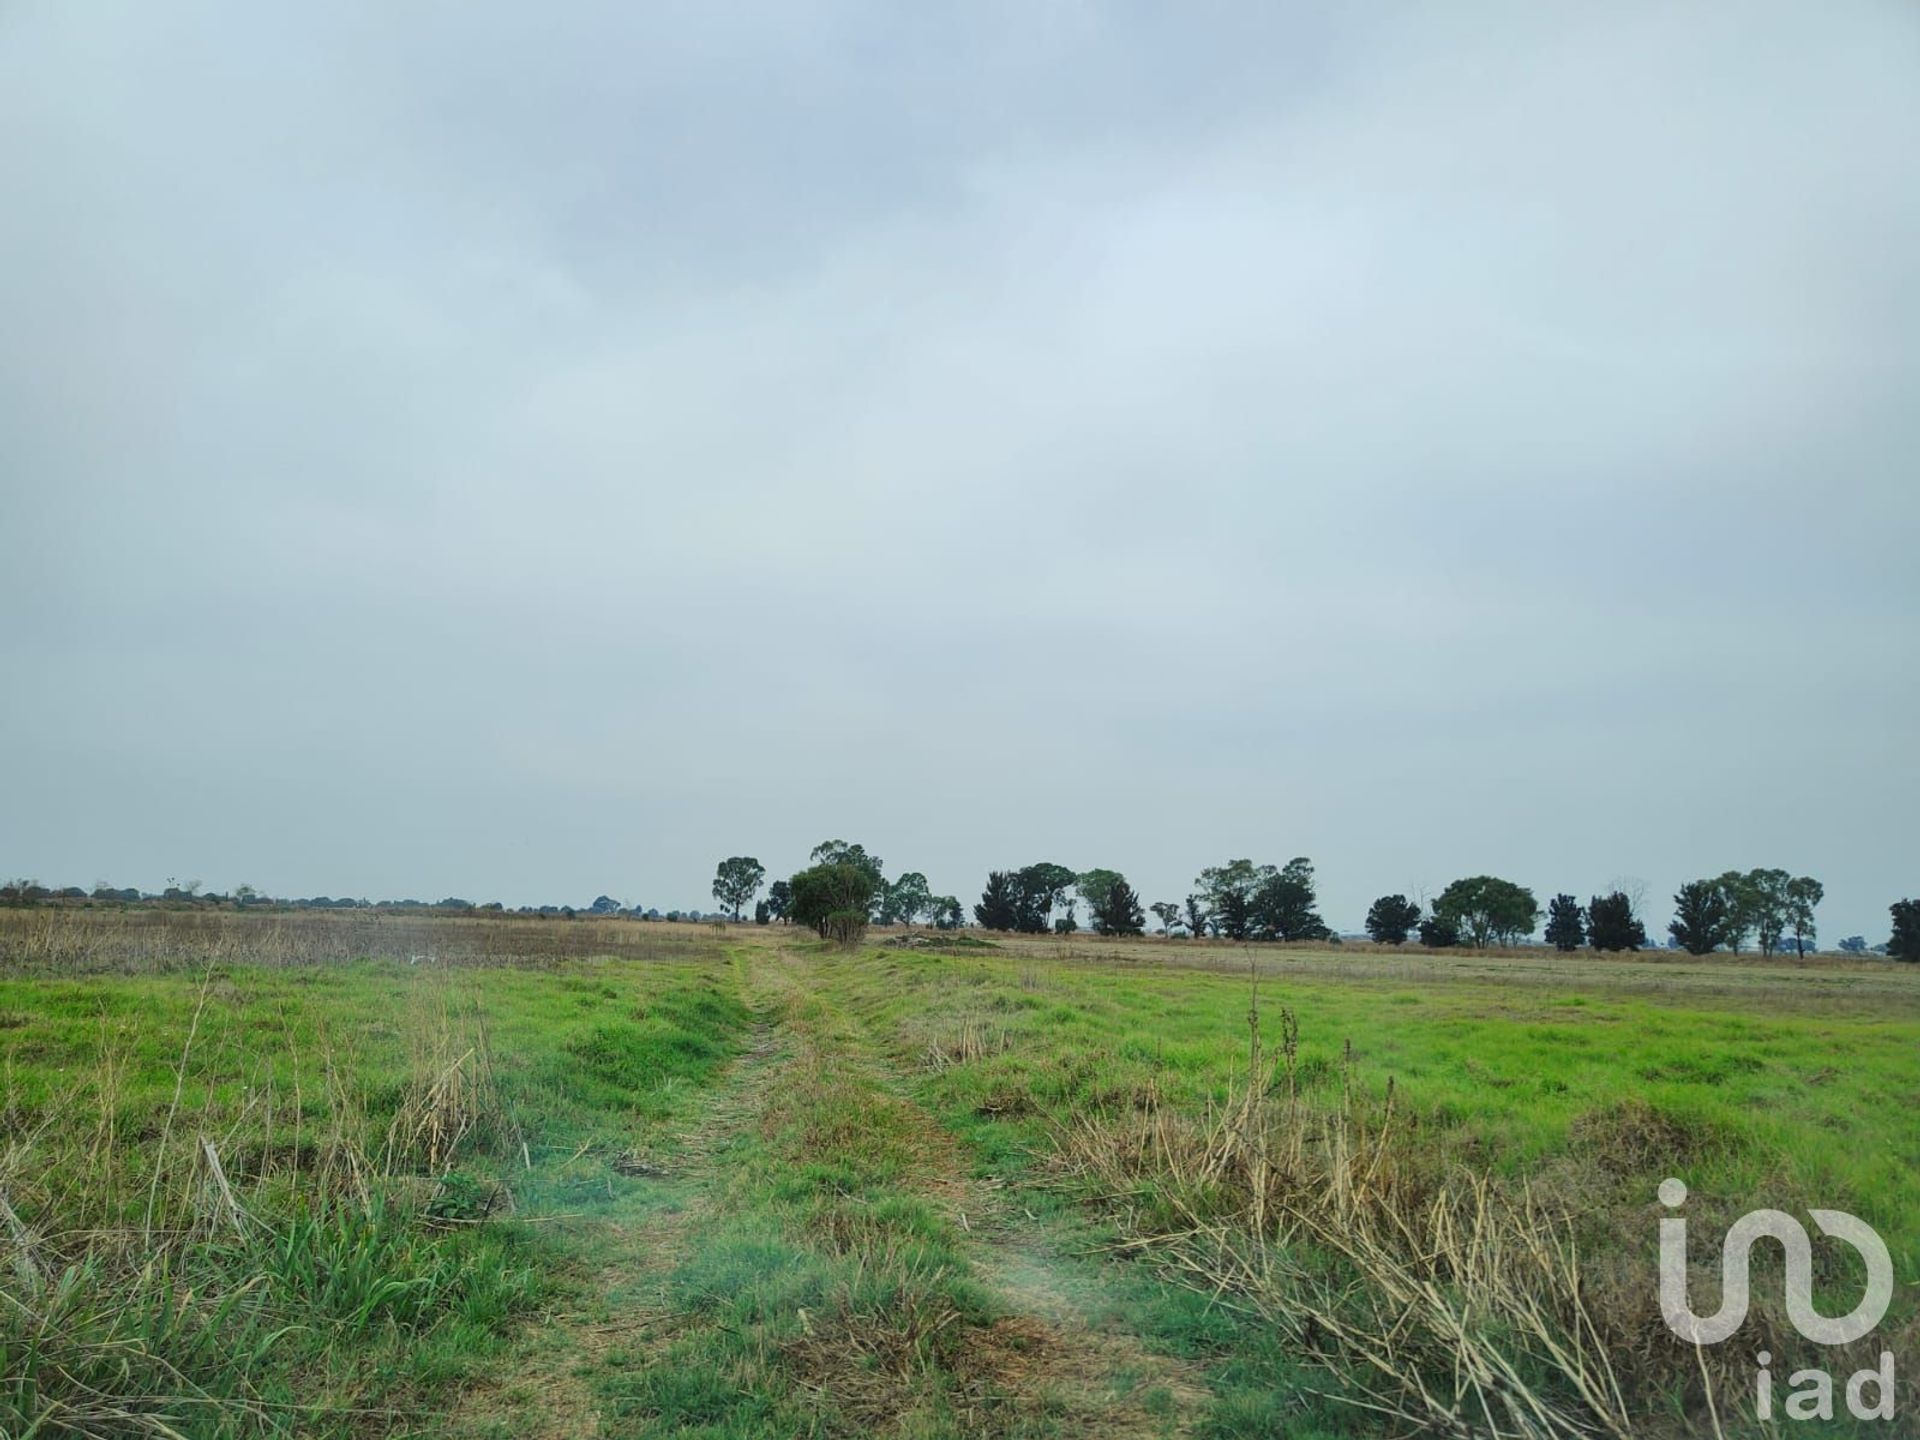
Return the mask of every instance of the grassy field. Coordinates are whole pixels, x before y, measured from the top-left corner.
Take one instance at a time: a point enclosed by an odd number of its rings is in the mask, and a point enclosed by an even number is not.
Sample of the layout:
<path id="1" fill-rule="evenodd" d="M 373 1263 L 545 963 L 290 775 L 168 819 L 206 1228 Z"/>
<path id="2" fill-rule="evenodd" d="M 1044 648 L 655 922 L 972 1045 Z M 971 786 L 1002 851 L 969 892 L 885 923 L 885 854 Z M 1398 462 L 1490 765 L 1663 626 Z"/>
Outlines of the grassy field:
<path id="1" fill-rule="evenodd" d="M 1835 1434 L 1846 1428 L 1751 1417 L 1752 1349 L 1850 1374 L 1885 1346 L 1898 1360 L 1900 1419 L 1861 1432 L 1911 1434 L 1920 1357 L 1920 973 L 1899 966 L 1389 955 L 1190 945 L 937 937 L 842 952 L 778 929 L 332 916 L 0 915 L 0 1436 L 1214 1436 Z M 1764 1258 L 1748 1330 L 1719 1352 L 1696 1353 L 1667 1334 L 1655 1303 L 1656 1183 L 1668 1174 L 1688 1181 L 1697 1310 L 1718 1303 L 1713 1236 L 1752 1207 L 1851 1210 L 1886 1237 L 1901 1286 L 1878 1336 L 1841 1356 L 1817 1353 L 1788 1329 Z M 1822 1248 L 1824 1309 L 1849 1309 L 1859 1278 Z"/>

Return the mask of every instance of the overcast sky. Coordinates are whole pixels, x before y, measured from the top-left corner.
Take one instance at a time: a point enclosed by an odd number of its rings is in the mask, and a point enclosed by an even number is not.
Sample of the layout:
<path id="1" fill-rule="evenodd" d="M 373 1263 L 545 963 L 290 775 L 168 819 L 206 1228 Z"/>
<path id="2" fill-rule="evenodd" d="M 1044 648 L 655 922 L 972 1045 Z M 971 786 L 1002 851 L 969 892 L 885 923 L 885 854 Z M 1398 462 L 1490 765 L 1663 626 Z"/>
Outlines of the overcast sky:
<path id="1" fill-rule="evenodd" d="M 1771 864 L 1824 879 L 1823 937 L 1887 935 L 1887 903 L 1920 891 L 1920 565 L 1920 13 L 1909 3 L 1477 5 L 324 4 L 0 0 L 0 870 L 58 884 L 250 883 L 272 892 L 704 906 L 715 860 L 745 851 L 785 874 L 823 837 L 851 839 L 972 902 L 987 868 L 1044 859 L 1125 870 L 1149 899 L 1183 897 L 1204 864 L 1312 856 L 1331 924 L 1357 929 L 1370 898 L 1487 871 L 1584 897 L 1622 875 L 1646 881 L 1656 930 L 1681 880 Z"/>

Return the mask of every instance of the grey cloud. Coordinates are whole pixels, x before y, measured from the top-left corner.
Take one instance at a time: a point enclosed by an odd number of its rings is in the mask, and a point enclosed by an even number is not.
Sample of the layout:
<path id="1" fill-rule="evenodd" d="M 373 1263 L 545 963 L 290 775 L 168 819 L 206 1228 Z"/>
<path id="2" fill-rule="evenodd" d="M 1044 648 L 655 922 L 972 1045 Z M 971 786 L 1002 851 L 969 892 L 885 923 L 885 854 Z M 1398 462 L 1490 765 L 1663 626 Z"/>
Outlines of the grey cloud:
<path id="1" fill-rule="evenodd" d="M 0 869 L 150 884 L 172 872 L 302 891 L 699 900 L 715 857 L 748 848 L 779 870 L 838 833 L 969 894 L 988 865 L 1037 857 L 1124 866 L 1155 899 L 1228 854 L 1316 856 L 1335 923 L 1355 925 L 1371 895 L 1494 868 L 1546 891 L 1776 862 L 1828 879 L 1827 930 L 1881 932 L 1886 901 L 1914 889 L 1901 839 L 1920 787 L 1912 750 L 1920 321 L 1920 25 L 1899 5 L 1388 9 L 1091 6 L 344 6 L 294 13 L 213 1 L 188 8 L 14 6 L 0 30 L 0 522 L 8 539 L 0 744 L 32 759 L 0 819 Z"/>

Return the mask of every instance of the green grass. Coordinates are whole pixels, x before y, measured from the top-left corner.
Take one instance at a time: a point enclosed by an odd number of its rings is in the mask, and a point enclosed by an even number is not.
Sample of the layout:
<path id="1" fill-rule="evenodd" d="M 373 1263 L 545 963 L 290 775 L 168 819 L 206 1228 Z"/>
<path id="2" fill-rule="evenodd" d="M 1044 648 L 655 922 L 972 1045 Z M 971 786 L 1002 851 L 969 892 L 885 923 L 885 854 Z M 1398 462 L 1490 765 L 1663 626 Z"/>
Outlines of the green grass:
<path id="1" fill-rule="evenodd" d="M 1061 1164 L 1064 1123 L 1119 1127 L 1144 1114 L 1200 1117 L 1246 1083 L 1251 995 L 1247 974 L 1202 963 L 1235 957 L 1199 947 L 1067 945 L 833 951 L 774 932 L 663 940 L 658 958 L 415 965 L 393 959 L 182 967 L 127 973 L 60 974 L 52 964 L 0 978 L 0 1190 L 29 1236 L 21 1248 L 0 1218 L 0 1434 L 158 1435 L 563 1437 L 597 1418 L 606 1437 L 911 1436 L 1365 1436 L 1378 1429 L 1364 1413 L 1322 1396 L 1339 1378 L 1239 1301 L 1152 1265 L 1106 1259 L 1110 1246 L 1180 1212 L 1147 1169 L 1120 1198 Z M 1288 1013 L 1300 1027 L 1292 1074 L 1310 1105 L 1384 1112 L 1389 1088 L 1421 1167 L 1457 1169 L 1576 1200 L 1595 1268 L 1641 1283 L 1651 1271 L 1657 1180 L 1681 1175 L 1702 1233 L 1758 1205 L 1851 1210 L 1886 1237 L 1902 1285 L 1886 1330 L 1908 1369 L 1920 1248 L 1920 993 L 1878 974 L 1867 1005 L 1837 974 L 1756 968 L 1578 962 L 1505 984 L 1497 956 L 1407 963 L 1285 954 L 1259 979 L 1259 1030 L 1271 1057 Z M 1636 1402 L 1699 1422 L 1700 1398 L 1667 1375 Z M 1287 1263 L 1340 1277 L 1338 1259 L 1301 1242 Z M 232 1218 L 209 1172 L 209 1143 L 244 1212 Z M 511 938 L 469 925 L 462 942 L 491 956 Z M 1836 1297 L 1852 1278 L 1839 1266 L 1822 1278 Z"/>
<path id="2" fill-rule="evenodd" d="M 1337 1088 L 1350 1043 L 1355 1075 L 1378 1094 L 1391 1078 L 1451 1150 L 1513 1177 L 1580 1150 L 1649 1175 L 1671 1163 L 1702 1199 L 1718 1196 L 1741 1209 L 1811 1203 L 1854 1211 L 1881 1230 L 1903 1275 L 1920 1274 L 1920 1130 L 1911 1119 L 1920 1100 L 1920 1012 L 1794 1014 L 1790 984 L 1756 1001 L 1651 1000 L 1582 989 L 1567 994 L 1467 984 L 1410 992 L 1396 986 L 1265 977 L 1258 989 L 1265 1043 L 1276 1045 L 1281 1006 L 1298 1016 L 1302 1083 Z M 994 1167 L 1021 1163 L 1037 1130 L 992 1102 L 1020 1096 L 1046 1107 L 1123 1107 L 1148 1083 L 1181 1104 L 1221 1097 L 1246 1065 L 1250 984 L 1243 974 L 876 953 L 838 966 L 836 994 L 890 1037 L 905 1061 L 970 1024 L 1007 1041 L 1004 1051 L 931 1078 L 928 1091 Z M 1603 1154 L 1648 1113 L 1670 1121 L 1645 1153 Z"/>
<path id="3" fill-rule="evenodd" d="M 707 963 L 568 962 L 548 967 L 457 970 L 372 961 L 309 969 L 218 967 L 199 974 L 0 979 L 0 1187 L 30 1239 L 0 1281 L 0 1434 L 354 1435 L 412 1429 L 511 1350 L 521 1321 L 575 1283 L 566 1253 L 517 1218 L 575 1195 L 586 1171 L 595 1197 L 628 1186 L 607 1164 L 707 1085 L 733 1055 L 748 1017 L 719 958 Z M 235 1220 L 214 1190 L 202 1143 L 212 1146 L 243 1213 Z"/>
<path id="4" fill-rule="evenodd" d="M 994 1317 L 993 1303 L 973 1281 L 955 1226 L 915 1192 L 912 1180 L 926 1166 L 926 1120 L 887 1094 L 830 1036 L 832 1016 L 789 995 L 768 1002 L 789 1044 L 757 1070 L 752 1085 L 767 1092 L 765 1108 L 727 1133 L 701 1217 L 681 1240 L 658 1293 L 677 1318 L 654 1350 L 609 1354 L 595 1382 L 619 1435 L 723 1437 L 841 1435 L 904 1422 L 925 1437 L 966 1433 L 954 1424 L 955 1346 Z"/>
<path id="5" fill-rule="evenodd" d="M 1451 981 L 1412 989 L 1391 979 L 1262 976 L 1256 996 L 1266 1054 L 1279 1051 L 1283 1009 L 1299 1022 L 1294 1073 L 1308 1105 L 1338 1110 L 1349 1083 L 1374 1113 L 1383 1113 L 1388 1086 L 1423 1170 L 1486 1174 L 1514 1190 L 1542 1186 L 1573 1209 L 1593 1273 L 1646 1309 L 1654 1293 L 1658 1179 L 1673 1173 L 1687 1180 L 1696 1234 L 1714 1235 L 1737 1214 L 1767 1205 L 1802 1214 L 1814 1206 L 1849 1210 L 1874 1224 L 1888 1243 L 1901 1286 L 1881 1333 L 1912 1368 L 1920 1271 L 1920 1132 L 1911 1121 L 1920 1092 L 1920 1012 L 1880 1002 L 1873 1013 L 1819 1006 L 1798 1014 L 1790 982 L 1727 993 L 1661 995 L 1612 992 L 1604 961 L 1575 971 L 1562 989 Z M 920 1073 L 914 1090 L 966 1145 L 979 1173 L 1011 1177 L 1035 1200 L 1083 1216 L 1093 1246 L 1178 1224 L 1144 1176 L 1116 1198 L 1062 1179 L 1053 1167 L 1063 1118 L 1115 1124 L 1151 1105 L 1194 1116 L 1245 1084 L 1254 990 L 1246 973 L 1079 961 L 870 952 L 856 958 L 822 955 L 823 990 L 889 1047 L 899 1068 Z M 1272 1326 L 1241 1321 L 1209 1305 L 1188 1314 L 1151 1286 L 1134 1324 L 1208 1358 L 1215 1398 L 1203 1434 L 1340 1433 L 1352 1417 L 1302 1408 L 1302 1391 L 1328 1386 L 1299 1373 L 1299 1355 L 1274 1350 Z M 1634 1410 L 1665 1419 L 1703 1407 L 1687 1376 L 1628 1369 Z M 1859 1270 L 1848 1254 L 1819 1275 L 1823 1309 L 1845 1311 L 1858 1295 Z M 1296 1247 L 1288 1263 L 1336 1286 L 1357 1280 L 1338 1258 Z M 1736 1398 L 1721 1397 L 1729 1435 L 1744 1433 Z M 1756 1287 L 1778 1286 L 1770 1257 L 1760 1256 Z"/>

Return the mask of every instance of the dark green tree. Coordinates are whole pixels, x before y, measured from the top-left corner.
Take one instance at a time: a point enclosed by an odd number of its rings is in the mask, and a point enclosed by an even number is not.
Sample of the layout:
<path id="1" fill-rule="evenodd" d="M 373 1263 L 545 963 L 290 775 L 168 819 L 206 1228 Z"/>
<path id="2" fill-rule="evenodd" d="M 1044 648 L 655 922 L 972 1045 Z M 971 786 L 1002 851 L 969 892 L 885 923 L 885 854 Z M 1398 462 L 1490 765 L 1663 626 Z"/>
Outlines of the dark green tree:
<path id="1" fill-rule="evenodd" d="M 1243 941 L 1249 938 L 1251 931 L 1251 903 L 1249 897 L 1237 890 L 1230 889 L 1220 893 L 1212 907 L 1212 923 L 1217 934 L 1232 941 Z"/>
<path id="2" fill-rule="evenodd" d="M 1162 901 L 1153 903 L 1149 908 L 1161 924 L 1163 935 L 1170 935 L 1174 927 L 1182 923 L 1182 907 L 1176 902 Z"/>
<path id="3" fill-rule="evenodd" d="M 1452 919 L 1463 942 L 1484 950 L 1491 944 L 1511 944 L 1531 934 L 1539 920 L 1539 908 L 1531 890 L 1507 880 L 1485 875 L 1458 880 L 1449 885 L 1432 904 L 1434 914 Z"/>
<path id="4" fill-rule="evenodd" d="M 1099 909 L 1107 893 L 1115 883 L 1123 879 L 1121 873 L 1111 869 L 1097 868 L 1080 874 L 1076 877 L 1075 888 L 1079 897 L 1088 907 L 1090 927 L 1100 934 Z"/>
<path id="5" fill-rule="evenodd" d="M 1614 891 L 1607 895 L 1591 898 L 1588 908 L 1588 940 L 1596 951 L 1639 951 L 1647 942 L 1644 923 L 1635 915 L 1632 898 L 1624 892 Z"/>
<path id="6" fill-rule="evenodd" d="M 1123 876 L 1116 874 L 1096 899 L 1089 899 L 1089 916 L 1092 927 L 1099 934 L 1117 936 L 1136 936 L 1142 933 L 1144 926 L 1144 914 L 1137 894 Z"/>
<path id="7" fill-rule="evenodd" d="M 1190 936 L 1196 939 L 1205 938 L 1211 921 L 1211 916 L 1204 902 L 1204 897 L 1198 894 L 1190 894 L 1185 901 L 1185 917 Z"/>
<path id="8" fill-rule="evenodd" d="M 1018 929 L 1027 933 L 1047 933 L 1053 910 L 1066 903 L 1068 893 L 1076 884 L 1079 876 L 1070 868 L 1051 862 L 1037 862 L 1015 872 Z"/>
<path id="9" fill-rule="evenodd" d="M 1904 898 L 1890 906 L 1892 921 L 1892 934 L 1887 946 L 1887 954 L 1893 959 L 1910 962 L 1920 962 L 1920 901 Z"/>
<path id="10" fill-rule="evenodd" d="M 1266 874 L 1249 898 L 1249 929 L 1258 938 L 1286 941 L 1321 940 L 1329 938 L 1331 932 L 1316 909 L 1316 889 L 1312 862 L 1305 857 L 1296 857 L 1278 871 Z"/>
<path id="11" fill-rule="evenodd" d="M 1461 936 L 1459 925 L 1453 917 L 1434 911 L 1419 923 L 1419 934 L 1421 946 L 1433 949 L 1455 948 L 1460 944 Z"/>
<path id="12" fill-rule="evenodd" d="M 980 901 L 974 908 L 975 921 L 981 928 L 997 931 L 1010 932 L 1019 928 L 1018 892 L 1013 875 L 1005 871 L 992 871 L 989 876 Z"/>
<path id="13" fill-rule="evenodd" d="M 1731 920 L 1732 903 L 1724 877 L 1717 879 L 1701 879 L 1684 885 L 1674 896 L 1675 915 L 1669 926 L 1669 934 L 1689 953 L 1697 956 L 1708 954 L 1727 941 Z"/>
<path id="14" fill-rule="evenodd" d="M 955 896 L 938 896 L 933 898 L 930 907 L 932 922 L 938 930 L 956 930 L 964 924 L 964 915 L 960 901 Z"/>
<path id="15" fill-rule="evenodd" d="M 1586 941 L 1586 914 L 1573 895 L 1562 893 L 1555 896 L 1549 904 L 1547 924 L 1544 932 L 1546 941 L 1562 952 L 1569 953 L 1580 948 Z"/>
<path id="16" fill-rule="evenodd" d="M 1277 875 L 1277 870 L 1271 865 L 1256 865 L 1249 859 L 1242 858 L 1203 870 L 1194 884 L 1206 902 L 1214 932 L 1234 940 L 1244 940 L 1250 936 L 1252 923 L 1253 897 L 1263 884 Z"/>
<path id="17" fill-rule="evenodd" d="M 789 910 L 791 902 L 791 886 L 789 880 L 781 879 L 773 881 L 769 888 L 767 902 L 770 916 L 774 919 L 784 922 L 789 918 Z"/>
<path id="18" fill-rule="evenodd" d="M 735 922 L 740 920 L 743 907 L 751 901 L 764 880 L 765 869 L 756 858 L 745 856 L 735 856 L 722 861 L 718 866 L 712 888 L 713 897 L 729 910 Z"/>
<path id="19" fill-rule="evenodd" d="M 1381 897 L 1374 902 L 1367 913 L 1365 927 L 1367 934 L 1377 943 L 1397 946 L 1403 944 L 1420 920 L 1422 913 L 1421 906 L 1400 893 Z"/>

